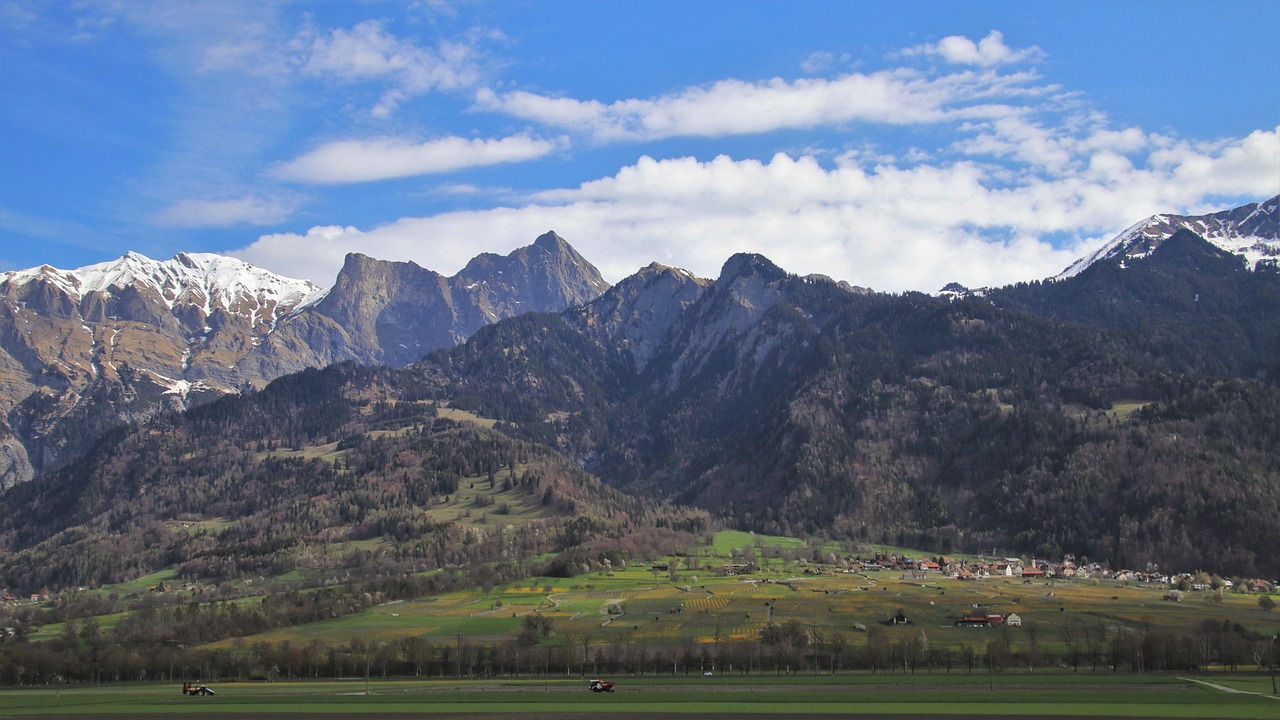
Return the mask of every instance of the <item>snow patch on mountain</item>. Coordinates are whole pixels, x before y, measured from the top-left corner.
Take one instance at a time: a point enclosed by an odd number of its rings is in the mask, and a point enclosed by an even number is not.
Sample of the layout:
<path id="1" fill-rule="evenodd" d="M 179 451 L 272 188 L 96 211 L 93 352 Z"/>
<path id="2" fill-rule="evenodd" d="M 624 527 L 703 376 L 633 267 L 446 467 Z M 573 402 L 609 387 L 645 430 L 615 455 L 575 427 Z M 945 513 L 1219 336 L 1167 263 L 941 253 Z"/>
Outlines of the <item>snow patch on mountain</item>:
<path id="1" fill-rule="evenodd" d="M 253 266 L 241 260 L 210 253 L 180 253 L 170 260 L 156 261 L 138 253 L 130 252 L 119 259 L 67 271 L 48 266 L 0 274 L 0 281 L 17 287 L 40 279 L 60 289 L 77 303 L 87 294 L 97 292 L 110 296 L 130 287 L 148 290 L 170 310 L 177 306 L 193 306 L 201 308 L 207 314 L 221 310 L 274 324 L 282 315 L 297 311 L 322 299 L 325 290 L 308 281 L 287 278 Z"/>
<path id="2" fill-rule="evenodd" d="M 1051 279 L 1060 280 L 1075 276 L 1093 264 L 1102 260 L 1124 256 L 1122 261 L 1144 257 L 1152 252 L 1163 241 L 1181 229 L 1188 229 L 1222 250 L 1244 257 L 1250 269 L 1256 269 L 1260 263 L 1274 263 L 1280 260 L 1280 195 L 1265 201 L 1202 216 L 1185 216 L 1165 214 L 1154 215 L 1133 225 L 1091 254 L 1078 260 Z"/>
<path id="3" fill-rule="evenodd" d="M 175 396 L 185 404 L 188 398 L 192 393 L 207 392 L 221 393 L 222 391 L 201 380 L 191 381 L 179 378 L 173 378 L 151 370 L 147 370 L 143 373 L 162 389 L 162 395 L 170 395 Z"/>

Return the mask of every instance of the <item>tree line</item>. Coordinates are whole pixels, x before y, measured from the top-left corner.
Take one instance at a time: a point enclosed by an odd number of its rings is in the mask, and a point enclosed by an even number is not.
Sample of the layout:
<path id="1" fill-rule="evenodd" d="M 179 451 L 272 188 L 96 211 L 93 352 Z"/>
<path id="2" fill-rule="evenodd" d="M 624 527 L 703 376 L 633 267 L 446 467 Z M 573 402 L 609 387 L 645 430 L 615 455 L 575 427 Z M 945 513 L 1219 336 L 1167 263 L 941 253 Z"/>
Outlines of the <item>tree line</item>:
<path id="1" fill-rule="evenodd" d="M 1052 632 L 1025 625 L 1020 632 L 978 631 L 983 637 L 950 645 L 931 641 L 926 631 L 870 628 L 863 633 L 815 629 L 807 622 L 792 620 L 766 626 L 758 639 L 649 646 L 601 642 L 588 633 L 556 635 L 551 619 L 530 617 L 518 638 L 487 644 L 464 638 L 407 636 L 395 641 L 372 641 L 357 637 L 337 645 L 286 640 L 274 642 L 237 640 L 214 649 L 192 649 L 190 635 L 148 639 L 139 622 L 106 632 L 92 619 L 68 623 L 58 638 L 40 644 L 10 640 L 0 645 L 0 685 L 39 685 L 94 682 L 332 679 L 365 677 L 465 678 L 566 676 L 570 677 L 723 674 L 831 674 L 857 672 L 892 674 L 959 673 L 999 673 L 1021 669 L 1065 668 L 1077 673 L 1196 672 L 1213 666 L 1231 670 L 1274 667 L 1278 660 L 1276 639 L 1250 632 L 1237 624 L 1207 618 L 1190 631 L 1176 632 L 1110 627 L 1103 621 L 1076 620 L 1060 625 Z M 227 606 L 184 612 L 156 612 L 146 619 L 169 629 L 243 613 Z"/>

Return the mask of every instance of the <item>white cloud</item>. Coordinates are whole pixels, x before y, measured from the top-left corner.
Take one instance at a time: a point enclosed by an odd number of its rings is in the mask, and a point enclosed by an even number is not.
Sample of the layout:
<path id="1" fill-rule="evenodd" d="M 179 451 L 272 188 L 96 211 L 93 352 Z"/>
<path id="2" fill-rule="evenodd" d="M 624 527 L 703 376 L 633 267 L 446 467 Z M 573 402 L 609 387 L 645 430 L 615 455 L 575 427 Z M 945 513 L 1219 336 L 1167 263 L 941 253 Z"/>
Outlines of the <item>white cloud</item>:
<path id="1" fill-rule="evenodd" d="M 829 51 L 817 51 L 810 54 L 800 65 L 800 69 L 807 74 L 819 74 L 827 72 L 833 68 L 837 63 L 848 64 L 852 59 L 850 54 L 844 52 L 839 55 Z"/>
<path id="2" fill-rule="evenodd" d="M 368 20 L 358 24 L 349 30 L 341 28 L 295 41 L 300 46 L 304 73 L 319 76 L 333 76 L 346 81 L 382 80 L 392 84 L 372 110 L 373 116 L 384 117 L 392 113 L 404 101 L 436 89 L 453 90 L 473 85 L 479 80 L 480 74 L 475 50 L 470 44 L 454 41 L 442 41 L 434 48 L 426 48 L 387 32 L 380 21 Z"/>
<path id="3" fill-rule="evenodd" d="M 1003 33 L 993 29 L 988 35 L 976 43 L 965 36 L 947 36 L 937 43 L 921 45 L 901 51 L 900 56 L 936 56 L 951 64 L 991 67 L 998 65 L 1035 61 L 1043 57 L 1043 52 L 1037 46 L 1016 50 L 1004 44 Z"/>
<path id="4" fill-rule="evenodd" d="M 648 140 L 679 136 L 713 137 L 766 132 L 786 128 L 807 128 L 842 125 L 857 122 L 897 125 L 933 123 L 969 118 L 994 118 L 1016 113 L 1017 109 L 997 104 L 974 105 L 973 100 L 1004 95 L 1019 95 L 1027 92 L 1023 85 L 1036 76 L 965 72 L 933 78 L 908 68 L 866 74 L 852 73 L 834 79 L 806 78 L 789 81 L 779 78 L 754 83 L 728 78 L 703 87 L 691 87 L 653 99 L 625 99 L 606 104 L 599 101 L 551 97 L 526 91 L 497 92 L 485 87 L 476 94 L 476 108 L 506 113 L 520 118 L 589 134 L 599 141 Z"/>
<path id="5" fill-rule="evenodd" d="M 351 183 L 447 172 L 465 168 L 525 161 L 544 156 L 556 150 L 556 142 L 518 135 L 499 139 L 472 139 L 449 137 L 418 143 L 398 138 L 340 141 L 329 143 L 275 169 L 272 174 L 281 179 L 320 184 Z"/>
<path id="6" fill-rule="evenodd" d="M 1095 153 L 1096 160 L 1060 177 L 997 178 L 989 166 L 966 161 L 944 165 L 823 167 L 815 158 L 779 154 L 767 162 L 720 157 L 705 162 L 690 158 L 659 160 L 644 158 L 613 175 L 570 188 L 539 193 L 518 206 L 405 219 L 365 231 L 348 228 L 313 228 L 309 233 L 267 235 L 235 255 L 281 272 L 330 284 L 346 251 L 356 248 L 377 258 L 412 261 L 451 274 L 479 251 L 505 252 L 528 243 L 541 232 L 555 228 L 614 282 L 655 259 L 712 277 L 734 251 L 760 252 L 792 273 L 820 273 L 883 291 L 936 290 L 951 280 L 978 287 L 1054 275 L 1084 253 L 1147 214 L 1200 207 L 1220 197 L 1267 197 L 1280 191 L 1280 127 L 1208 148 L 1175 145 L 1135 162 L 1113 151 Z M 1056 247 L 1045 238 L 1064 233 L 1087 239 L 1071 247 Z"/>
<path id="7" fill-rule="evenodd" d="M 1050 172 L 1061 172 L 1075 157 L 1068 148 L 1071 138 L 1055 130 L 1050 130 L 1022 117 L 999 118 L 988 125 L 989 130 L 973 138 L 957 143 L 957 149 L 969 155 L 985 155 L 1000 158 L 1013 158 L 1031 167 Z"/>
<path id="8" fill-rule="evenodd" d="M 296 198 L 264 198 L 245 196 L 237 198 L 219 200 L 189 199 L 178 201 L 163 209 L 152 218 L 155 223 L 162 226 L 192 228 L 228 227 L 242 225 L 271 225 L 281 223 L 292 214 L 297 204 Z"/>

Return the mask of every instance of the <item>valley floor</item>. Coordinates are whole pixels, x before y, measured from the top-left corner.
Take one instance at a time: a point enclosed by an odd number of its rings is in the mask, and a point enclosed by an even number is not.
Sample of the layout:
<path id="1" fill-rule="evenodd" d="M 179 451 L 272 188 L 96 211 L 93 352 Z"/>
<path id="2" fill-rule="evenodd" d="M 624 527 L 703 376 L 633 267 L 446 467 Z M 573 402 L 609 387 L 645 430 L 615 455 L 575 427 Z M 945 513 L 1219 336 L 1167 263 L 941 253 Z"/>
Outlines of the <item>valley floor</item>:
<path id="1" fill-rule="evenodd" d="M 390 720 L 428 718 L 478 720 L 541 720 L 606 717 L 616 720 L 676 720 L 737 717 L 868 718 L 971 720 L 982 718 L 1275 718 L 1280 710 L 1280 698 L 1259 691 L 1270 689 L 1263 675 L 1214 676 L 1211 685 L 1197 679 L 1168 676 L 1116 676 L 1096 678 L 1044 673 L 1034 678 L 943 677 L 873 678 L 861 674 L 840 678 L 761 677 L 749 682 L 722 682 L 719 677 L 659 682 L 617 677 L 619 690 L 610 694 L 589 693 L 580 679 L 425 681 L 412 680 L 266 683 L 221 683 L 214 697 L 183 697 L 174 684 L 22 688 L 0 692 L 0 715 L 9 718 L 73 717 L 77 718 L 178 717 L 203 716 L 263 720 L 322 717 L 337 720 L 374 717 Z"/>

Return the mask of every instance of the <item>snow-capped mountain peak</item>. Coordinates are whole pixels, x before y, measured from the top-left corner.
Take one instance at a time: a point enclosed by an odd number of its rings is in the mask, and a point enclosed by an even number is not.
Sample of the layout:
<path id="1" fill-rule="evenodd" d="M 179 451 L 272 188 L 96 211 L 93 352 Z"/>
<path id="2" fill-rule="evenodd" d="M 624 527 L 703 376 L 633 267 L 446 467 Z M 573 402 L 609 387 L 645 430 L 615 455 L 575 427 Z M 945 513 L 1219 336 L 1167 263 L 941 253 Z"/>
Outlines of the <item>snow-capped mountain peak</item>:
<path id="1" fill-rule="evenodd" d="M 207 310 L 218 309 L 229 310 L 240 300 L 250 298 L 293 309 L 322 290 L 309 281 L 284 277 L 233 258 L 208 252 L 181 252 L 171 260 L 156 261 L 131 251 L 120 258 L 72 270 L 61 270 L 48 266 L 0 275 L 0 281 L 15 286 L 42 279 L 59 287 L 77 302 L 93 291 L 112 295 L 129 287 L 146 288 L 171 309 L 176 305 L 189 304 L 204 306 Z"/>
<path id="2" fill-rule="evenodd" d="M 1124 231 L 1093 253 L 1078 260 L 1052 279 L 1061 280 L 1074 276 L 1097 261 L 1122 256 L 1136 259 L 1148 254 L 1180 229 L 1190 230 L 1221 249 L 1245 258 L 1249 269 L 1256 269 L 1259 263 L 1274 263 L 1280 260 L 1280 195 L 1266 201 L 1199 216 L 1186 216 L 1167 214 L 1157 214 L 1140 221 Z"/>
<path id="3" fill-rule="evenodd" d="M 72 270 L 60 270 L 49 266 L 0 274 L 0 284 L 15 288 L 40 280 L 59 288 L 76 304 L 93 292 L 112 297 L 129 287 L 144 292 L 171 310 L 178 306 L 196 306 L 209 313 L 215 310 L 256 315 L 268 308 L 277 317 L 300 309 L 322 297 L 324 291 L 309 281 L 289 278 L 256 267 L 238 259 L 210 253 L 180 253 L 170 260 L 157 261 L 132 251 L 117 259 Z"/>

